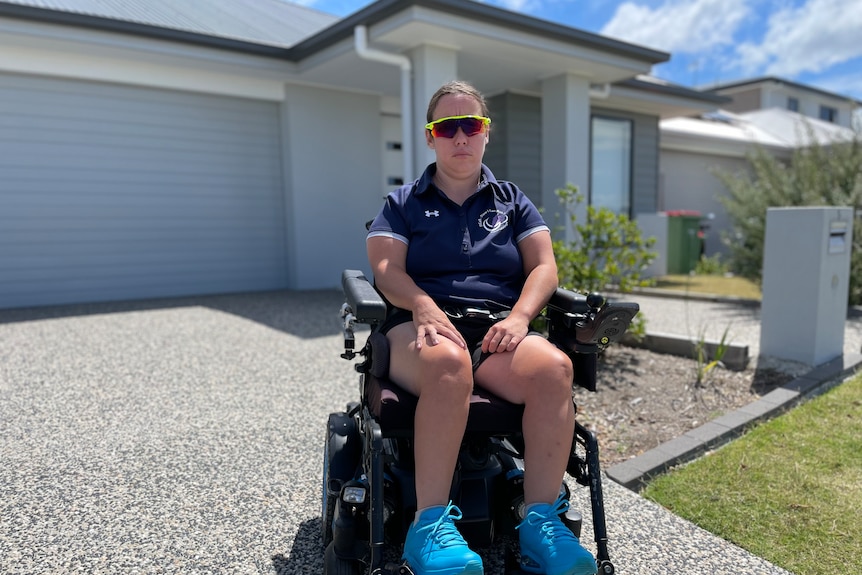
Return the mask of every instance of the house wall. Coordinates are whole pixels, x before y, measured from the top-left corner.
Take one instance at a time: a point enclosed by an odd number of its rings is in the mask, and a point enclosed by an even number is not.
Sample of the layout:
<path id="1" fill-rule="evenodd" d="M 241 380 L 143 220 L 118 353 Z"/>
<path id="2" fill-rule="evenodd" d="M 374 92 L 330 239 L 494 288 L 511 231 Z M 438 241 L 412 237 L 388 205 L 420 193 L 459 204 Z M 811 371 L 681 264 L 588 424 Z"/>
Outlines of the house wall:
<path id="1" fill-rule="evenodd" d="M 724 105 L 725 109 L 739 113 L 772 108 L 788 109 L 788 98 L 792 97 L 797 99 L 799 103 L 798 113 L 812 118 L 819 119 L 821 106 L 827 106 L 836 109 L 838 114 L 835 123 L 848 128 L 852 128 L 852 118 L 854 110 L 853 103 L 837 95 L 833 97 L 822 93 L 782 83 L 767 82 L 762 85 L 736 89 L 725 90 L 718 92 L 732 97 L 733 101 Z"/>
<path id="2" fill-rule="evenodd" d="M 516 182 L 535 203 L 541 206 L 541 163 L 542 157 L 541 138 L 541 100 L 534 97 L 508 93 L 488 99 L 494 121 L 491 142 L 486 150 L 485 161 L 498 178 Z M 592 115 L 630 120 L 633 126 L 632 159 L 632 214 L 656 212 L 658 203 L 659 128 L 657 117 L 593 107 L 591 111 Z M 554 214 L 545 214 L 549 221 L 553 221 Z"/>
<path id="3" fill-rule="evenodd" d="M 723 108 L 733 112 L 739 113 L 761 109 L 762 107 L 762 92 L 759 86 L 738 91 L 730 92 L 726 92 L 726 95 L 733 97 L 732 101 L 722 105 Z"/>
<path id="4" fill-rule="evenodd" d="M 506 93 L 489 99 L 488 104 L 493 119 L 491 137 L 485 153 L 485 162 L 497 178 L 515 182 L 537 206 L 541 206 L 541 102 L 540 98 L 510 93 Z"/>
<path id="5" fill-rule="evenodd" d="M 719 156 L 675 150 L 662 150 L 661 156 L 662 204 L 658 209 L 662 211 L 683 210 L 691 210 L 700 212 L 709 227 L 706 231 L 705 246 L 705 256 L 711 256 L 720 253 L 726 257 L 728 251 L 721 241 L 721 230 L 731 230 L 732 222 L 719 198 L 728 195 L 725 186 L 715 174 L 716 170 L 732 173 L 741 173 L 749 171 L 749 162 L 743 157 Z"/>
<path id="6" fill-rule="evenodd" d="M 281 125 L 285 136 L 283 154 L 283 169 L 285 181 L 285 217 L 287 232 L 287 250 L 290 255 L 288 289 L 312 289 L 333 287 L 339 283 L 341 271 L 346 268 L 368 270 L 365 242 L 365 222 L 375 216 L 382 204 L 380 185 L 382 178 L 382 131 L 380 119 L 381 105 L 377 96 L 327 90 L 302 86 L 287 86 L 285 101 L 281 107 Z"/>

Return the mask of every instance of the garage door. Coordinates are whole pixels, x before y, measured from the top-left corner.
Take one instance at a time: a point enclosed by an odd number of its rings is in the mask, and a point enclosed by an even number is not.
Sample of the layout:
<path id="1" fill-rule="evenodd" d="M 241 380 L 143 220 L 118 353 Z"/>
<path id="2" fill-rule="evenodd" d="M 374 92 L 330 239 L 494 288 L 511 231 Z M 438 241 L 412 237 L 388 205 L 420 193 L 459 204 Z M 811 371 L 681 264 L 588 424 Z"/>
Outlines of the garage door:
<path id="1" fill-rule="evenodd" d="M 26 76 L 0 75 L 0 308 L 281 288 L 286 285 L 284 214 L 281 180 L 278 107 L 275 103 L 216 96 Z"/>

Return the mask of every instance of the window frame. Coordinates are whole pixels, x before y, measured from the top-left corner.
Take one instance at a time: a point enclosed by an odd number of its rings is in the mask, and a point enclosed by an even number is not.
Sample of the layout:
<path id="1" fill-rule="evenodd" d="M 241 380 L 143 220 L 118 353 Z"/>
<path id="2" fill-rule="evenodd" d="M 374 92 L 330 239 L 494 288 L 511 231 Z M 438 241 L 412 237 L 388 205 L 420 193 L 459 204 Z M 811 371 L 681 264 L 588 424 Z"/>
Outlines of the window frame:
<path id="1" fill-rule="evenodd" d="M 619 199 L 624 200 L 624 205 L 616 207 L 601 205 L 596 207 L 607 207 L 617 214 L 622 214 L 632 218 L 633 205 L 635 142 L 635 121 L 631 118 L 601 113 L 596 113 L 590 115 L 590 141 L 589 178 L 589 196 L 587 200 L 589 205 L 595 206 L 596 195 L 596 152 L 595 148 L 596 126 L 596 121 L 603 121 L 626 125 L 628 136 L 628 147 L 626 161 L 628 170 L 626 188 L 620 190 L 621 194 Z"/>

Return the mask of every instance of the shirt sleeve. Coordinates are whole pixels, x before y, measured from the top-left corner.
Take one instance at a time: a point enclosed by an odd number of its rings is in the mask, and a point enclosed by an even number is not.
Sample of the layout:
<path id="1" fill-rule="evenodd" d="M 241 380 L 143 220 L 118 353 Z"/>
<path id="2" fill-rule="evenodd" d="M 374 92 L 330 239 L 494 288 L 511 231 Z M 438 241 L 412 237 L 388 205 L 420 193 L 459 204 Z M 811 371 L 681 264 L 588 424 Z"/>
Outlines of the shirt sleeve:
<path id="1" fill-rule="evenodd" d="M 404 198 L 403 190 L 399 189 L 389 194 L 386 199 L 379 213 L 372 221 L 369 227 L 367 238 L 378 237 L 387 237 L 395 239 L 409 245 L 410 241 L 410 231 L 404 208 L 403 198 Z"/>
<path id="2" fill-rule="evenodd" d="M 515 189 L 515 193 L 517 220 L 515 226 L 515 241 L 518 243 L 527 237 L 535 233 L 543 231 L 550 231 L 549 227 L 546 223 L 538 209 L 528 197 L 516 186 L 512 184 Z"/>

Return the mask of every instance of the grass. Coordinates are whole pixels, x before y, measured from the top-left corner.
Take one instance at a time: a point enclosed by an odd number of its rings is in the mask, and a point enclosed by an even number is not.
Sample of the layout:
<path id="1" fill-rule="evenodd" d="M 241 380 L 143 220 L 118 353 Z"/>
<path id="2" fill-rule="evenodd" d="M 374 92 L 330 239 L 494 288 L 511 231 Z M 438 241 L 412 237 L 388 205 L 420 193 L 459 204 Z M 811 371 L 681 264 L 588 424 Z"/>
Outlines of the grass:
<path id="1" fill-rule="evenodd" d="M 755 283 L 742 277 L 717 275 L 698 275 L 668 275 L 657 278 L 655 287 L 675 291 L 738 297 L 748 299 L 761 300 L 761 288 Z"/>
<path id="2" fill-rule="evenodd" d="M 862 375 L 857 375 L 829 392 L 753 429 L 750 433 L 713 453 L 656 479 L 644 491 L 643 495 L 702 527 L 797 575 L 862 574 L 862 448 Z"/>

